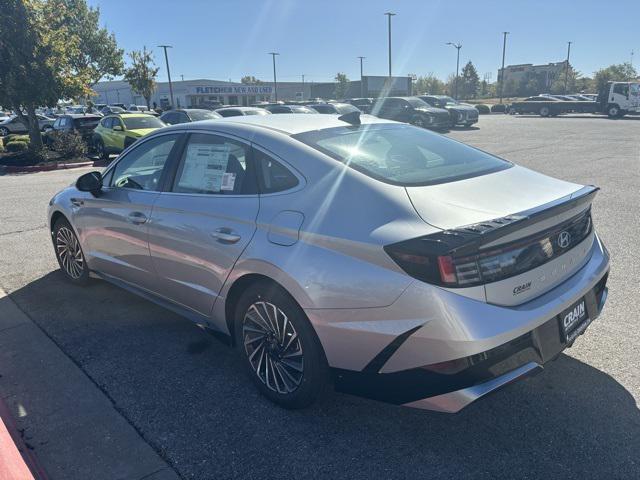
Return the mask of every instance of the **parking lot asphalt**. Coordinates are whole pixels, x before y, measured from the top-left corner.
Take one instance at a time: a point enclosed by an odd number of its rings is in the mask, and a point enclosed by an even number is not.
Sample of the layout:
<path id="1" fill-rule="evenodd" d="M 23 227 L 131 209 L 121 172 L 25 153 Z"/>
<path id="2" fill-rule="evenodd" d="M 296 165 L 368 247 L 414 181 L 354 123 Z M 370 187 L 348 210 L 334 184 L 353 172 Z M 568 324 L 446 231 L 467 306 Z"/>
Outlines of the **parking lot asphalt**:
<path id="1" fill-rule="evenodd" d="M 584 116 L 538 117 L 495 115 L 481 117 L 477 128 L 454 130 L 447 135 L 535 170 L 570 181 L 598 185 L 602 189 L 595 201 L 593 222 L 612 256 L 609 300 L 603 314 L 574 345 L 537 376 L 512 385 L 476 403 L 454 416 L 399 407 L 335 393 L 319 404 L 303 411 L 287 411 L 271 404 L 253 388 L 233 350 L 198 327 L 168 311 L 101 281 L 84 289 L 66 283 L 58 271 L 45 222 L 45 209 L 50 196 L 88 169 L 0 176 L 0 285 L 18 305 L 109 397 L 118 411 L 183 479 L 266 478 L 634 478 L 640 477 L 640 355 L 640 322 L 637 305 L 640 270 L 640 220 L 637 213 L 640 202 L 640 118 L 616 120 Z"/>

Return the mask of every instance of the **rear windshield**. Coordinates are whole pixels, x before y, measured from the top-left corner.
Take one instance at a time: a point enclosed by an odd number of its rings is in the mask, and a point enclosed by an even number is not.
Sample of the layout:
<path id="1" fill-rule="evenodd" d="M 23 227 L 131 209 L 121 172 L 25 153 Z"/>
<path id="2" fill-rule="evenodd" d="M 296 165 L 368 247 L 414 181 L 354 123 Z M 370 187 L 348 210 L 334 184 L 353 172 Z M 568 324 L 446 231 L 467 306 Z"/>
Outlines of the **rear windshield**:
<path id="1" fill-rule="evenodd" d="M 100 118 L 90 117 L 88 118 L 78 118 L 74 119 L 74 124 L 75 122 L 76 127 L 87 128 L 93 128 L 97 126 L 100 120 Z"/>
<path id="2" fill-rule="evenodd" d="M 221 115 L 211 111 L 205 110 L 190 110 L 189 115 L 192 121 L 198 121 L 221 118 Z"/>
<path id="3" fill-rule="evenodd" d="M 404 186 L 416 186 L 450 182 L 495 172 L 512 167 L 511 163 L 461 143 L 423 129 L 407 125 L 397 124 L 374 125 L 355 127 L 342 127 L 306 132 L 292 137 L 371 177 L 387 183 Z"/>
<path id="4" fill-rule="evenodd" d="M 126 126 L 127 130 L 158 128 L 164 127 L 165 125 L 162 121 L 155 117 L 148 115 L 150 116 L 122 117 L 122 119 Z"/>

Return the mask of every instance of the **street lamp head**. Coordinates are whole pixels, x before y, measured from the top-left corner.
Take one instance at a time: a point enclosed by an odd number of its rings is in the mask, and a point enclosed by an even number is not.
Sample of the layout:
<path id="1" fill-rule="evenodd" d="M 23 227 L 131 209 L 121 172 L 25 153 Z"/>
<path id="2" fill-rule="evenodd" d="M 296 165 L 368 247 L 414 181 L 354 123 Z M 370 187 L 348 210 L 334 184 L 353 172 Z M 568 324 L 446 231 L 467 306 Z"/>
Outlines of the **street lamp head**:
<path id="1" fill-rule="evenodd" d="M 174 48 L 170 45 L 159 45 L 156 47 L 161 48 Z"/>
<path id="2" fill-rule="evenodd" d="M 277 55 L 281 55 L 277 52 L 270 52 L 267 54 L 271 55 L 275 55 L 273 56 Z"/>
<path id="3" fill-rule="evenodd" d="M 391 16 L 395 16 L 396 14 L 392 12 L 385 12 L 384 15 Z"/>

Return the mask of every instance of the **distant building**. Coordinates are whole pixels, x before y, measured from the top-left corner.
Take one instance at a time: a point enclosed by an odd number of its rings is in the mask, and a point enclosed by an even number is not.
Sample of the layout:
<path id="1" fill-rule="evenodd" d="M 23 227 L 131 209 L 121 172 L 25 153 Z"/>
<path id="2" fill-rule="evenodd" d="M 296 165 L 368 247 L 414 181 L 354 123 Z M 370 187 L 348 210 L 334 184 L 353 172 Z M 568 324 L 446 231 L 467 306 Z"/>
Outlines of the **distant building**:
<path id="1" fill-rule="evenodd" d="M 535 78 L 543 88 L 549 89 L 554 80 L 560 76 L 566 68 L 567 61 L 558 62 L 541 65 L 526 64 L 512 65 L 507 66 L 503 69 L 499 69 L 498 74 L 498 82 L 504 74 L 503 82 L 505 86 L 510 85 L 517 89 L 524 82 L 528 82 L 531 78 Z"/>
<path id="2" fill-rule="evenodd" d="M 194 80 L 174 81 L 172 85 L 175 107 L 204 107 L 218 103 L 226 105 L 251 105 L 259 102 L 275 100 L 275 91 L 272 81 L 253 85 L 207 79 Z M 333 98 L 336 84 L 332 82 L 321 83 L 307 82 L 277 82 L 278 100 L 290 101 L 320 98 L 329 99 Z M 93 88 L 97 95 L 92 99 L 94 103 L 112 104 L 116 103 L 141 105 L 146 103 L 142 96 L 132 91 L 128 83 L 122 80 L 98 82 Z M 407 77 L 392 77 L 391 88 L 387 89 L 387 76 L 364 76 L 362 91 L 365 97 L 373 97 L 382 94 L 398 96 L 411 94 L 411 79 Z M 167 109 L 171 102 L 170 91 L 168 82 L 158 82 L 150 102 Z M 361 84 L 359 80 L 350 82 L 346 97 L 361 97 Z"/>

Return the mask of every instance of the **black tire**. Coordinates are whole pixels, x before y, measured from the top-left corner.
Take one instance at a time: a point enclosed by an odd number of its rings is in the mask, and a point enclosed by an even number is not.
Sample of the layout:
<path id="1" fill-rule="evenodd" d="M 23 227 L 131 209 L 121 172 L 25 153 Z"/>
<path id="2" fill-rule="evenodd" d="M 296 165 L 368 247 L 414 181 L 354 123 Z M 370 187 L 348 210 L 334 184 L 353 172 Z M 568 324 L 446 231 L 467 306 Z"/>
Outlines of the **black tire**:
<path id="1" fill-rule="evenodd" d="M 427 123 L 422 115 L 416 115 L 411 118 L 410 123 L 412 125 L 422 128 L 427 128 L 428 122 Z"/>
<path id="2" fill-rule="evenodd" d="M 609 105 L 607 108 L 607 115 L 611 118 L 619 118 L 621 115 L 621 111 L 618 105 L 616 104 L 612 104 L 614 105 Z"/>
<path id="3" fill-rule="evenodd" d="M 61 270 L 68 281 L 77 285 L 87 285 L 90 281 L 89 270 L 81 246 L 73 228 L 66 219 L 60 218 L 55 223 L 53 229 L 52 238 L 54 246 L 54 250 Z M 65 249 L 68 253 L 65 259 Z"/>
<path id="4" fill-rule="evenodd" d="M 272 282 L 262 281 L 250 286 L 240 297 L 236 305 L 234 316 L 234 323 L 236 344 L 247 372 L 261 393 L 275 403 L 287 409 L 295 409 L 307 407 L 322 397 L 325 393 L 329 384 L 329 370 L 322 346 L 304 311 L 286 291 Z M 270 324 L 263 321 L 272 319 L 274 310 L 276 321 L 283 331 L 280 335 L 273 329 L 268 333 Z"/>
<path id="5" fill-rule="evenodd" d="M 11 133 L 7 127 L 0 127 L 0 137 L 8 136 Z"/>
<path id="6" fill-rule="evenodd" d="M 106 150 L 103 140 L 100 138 L 95 138 L 93 144 L 94 142 L 94 148 L 96 155 L 99 159 L 105 160 L 109 160 L 109 155 Z"/>
<path id="7" fill-rule="evenodd" d="M 543 117 L 547 117 L 549 116 L 551 112 L 549 107 L 547 106 L 542 106 L 543 107 L 540 107 L 538 114 Z"/>

